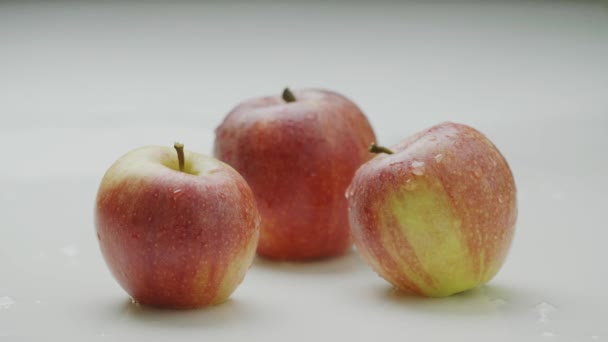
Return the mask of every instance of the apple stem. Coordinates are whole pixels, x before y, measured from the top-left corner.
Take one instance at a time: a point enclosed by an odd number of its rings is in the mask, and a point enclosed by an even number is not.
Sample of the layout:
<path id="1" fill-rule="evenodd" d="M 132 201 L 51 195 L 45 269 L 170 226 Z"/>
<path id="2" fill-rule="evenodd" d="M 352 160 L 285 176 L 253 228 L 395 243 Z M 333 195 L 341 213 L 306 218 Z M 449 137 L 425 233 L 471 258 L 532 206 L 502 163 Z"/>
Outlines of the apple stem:
<path id="1" fill-rule="evenodd" d="M 393 154 L 394 152 L 388 148 L 387 148 L 383 146 L 375 145 L 377 144 L 373 142 L 370 144 L 369 151 L 369 152 L 377 154 L 380 153 Z"/>
<path id="2" fill-rule="evenodd" d="M 283 91 L 282 96 L 283 100 L 286 102 L 295 102 L 296 100 L 295 96 L 294 95 L 287 86 Z"/>
<path id="3" fill-rule="evenodd" d="M 184 145 L 185 144 L 176 142 L 175 144 L 174 142 L 174 148 L 176 149 L 178 157 L 179 167 L 179 169 L 182 173 L 184 170 L 185 161 L 184 150 Z"/>

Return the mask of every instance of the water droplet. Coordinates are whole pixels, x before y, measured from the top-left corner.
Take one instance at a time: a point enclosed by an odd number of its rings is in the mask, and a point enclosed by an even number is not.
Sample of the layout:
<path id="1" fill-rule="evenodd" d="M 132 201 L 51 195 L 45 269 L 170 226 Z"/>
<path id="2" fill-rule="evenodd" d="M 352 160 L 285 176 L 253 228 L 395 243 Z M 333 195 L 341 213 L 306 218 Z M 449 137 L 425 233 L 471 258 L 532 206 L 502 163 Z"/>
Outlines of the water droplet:
<path id="1" fill-rule="evenodd" d="M 564 199 L 564 194 L 560 191 L 555 191 L 552 196 L 553 199 L 557 201 L 560 201 Z"/>
<path id="2" fill-rule="evenodd" d="M 436 163 L 440 163 L 441 162 L 443 158 L 443 154 L 440 153 L 440 154 L 435 155 L 434 160 L 435 158 Z"/>
<path id="3" fill-rule="evenodd" d="M 475 177 L 480 178 L 481 178 L 482 174 L 481 170 L 479 169 L 475 169 L 473 172 L 475 176 Z"/>
<path id="4" fill-rule="evenodd" d="M 0 297 L 0 309 L 7 309 L 14 304 L 15 304 L 15 302 L 12 298 L 5 296 L 4 297 Z"/>
<path id="5" fill-rule="evenodd" d="M 152 221 L 152 217 L 150 216 L 149 215 L 147 219 L 149 223 L 150 222 Z"/>
<path id="6" fill-rule="evenodd" d="M 499 298 L 492 300 L 491 303 L 496 306 L 499 307 L 506 305 L 508 302 L 506 300 Z"/>
<path id="7" fill-rule="evenodd" d="M 178 194 L 182 192 L 184 190 L 182 189 L 176 189 L 172 192 L 175 194 Z"/>
<path id="8" fill-rule="evenodd" d="M 538 321 L 544 323 L 549 321 L 549 315 L 556 311 L 557 309 L 556 307 L 546 302 L 542 302 L 538 304 L 535 307 L 539 317 Z"/>
<path id="9" fill-rule="evenodd" d="M 411 165 L 412 167 L 412 173 L 415 175 L 420 176 L 424 175 L 425 170 L 424 167 L 425 166 L 423 161 L 420 161 L 414 160 Z"/>
<path id="10" fill-rule="evenodd" d="M 348 199 L 354 195 L 354 189 L 350 188 L 349 188 L 345 194 L 346 199 Z"/>
<path id="11" fill-rule="evenodd" d="M 551 338 L 555 336 L 555 334 L 554 333 L 549 331 L 544 331 L 546 332 L 542 332 L 541 335 L 542 336 L 547 338 Z"/>
<path id="12" fill-rule="evenodd" d="M 69 257 L 72 257 L 76 256 L 79 252 L 77 248 L 73 245 L 68 245 L 64 247 L 61 250 L 63 254 Z"/>
<path id="13" fill-rule="evenodd" d="M 498 201 L 499 203 L 503 203 L 503 199 L 501 195 L 498 196 Z"/>
<path id="14" fill-rule="evenodd" d="M 411 191 L 415 190 L 417 186 L 416 186 L 415 182 L 412 181 L 412 179 L 408 179 L 405 184 L 405 189 L 409 191 Z"/>

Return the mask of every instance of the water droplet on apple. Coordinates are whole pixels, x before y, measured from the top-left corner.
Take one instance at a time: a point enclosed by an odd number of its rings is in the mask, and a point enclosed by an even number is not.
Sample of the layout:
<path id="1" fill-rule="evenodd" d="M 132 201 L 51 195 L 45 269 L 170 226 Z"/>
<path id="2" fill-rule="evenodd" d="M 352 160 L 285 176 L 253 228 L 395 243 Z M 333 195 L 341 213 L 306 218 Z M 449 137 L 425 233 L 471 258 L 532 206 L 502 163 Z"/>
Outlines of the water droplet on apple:
<path id="1" fill-rule="evenodd" d="M 475 176 L 475 177 L 480 178 L 481 178 L 482 174 L 481 170 L 477 169 L 476 168 L 473 172 Z"/>
<path id="2" fill-rule="evenodd" d="M 557 310 L 557 308 L 549 303 L 545 302 L 538 303 L 535 307 L 539 317 L 538 321 L 544 323 L 549 321 L 549 315 L 551 314 Z"/>
<path id="3" fill-rule="evenodd" d="M 15 301 L 11 298 L 7 296 L 3 296 L 5 297 L 0 297 L 0 309 L 7 309 L 14 304 L 15 304 Z"/>
<path id="4" fill-rule="evenodd" d="M 414 160 L 411 165 L 412 167 L 412 173 L 415 175 L 420 176 L 424 175 L 425 170 L 424 167 L 425 165 L 423 161 L 420 161 Z"/>
<path id="5" fill-rule="evenodd" d="M 178 194 L 182 192 L 184 190 L 182 189 L 176 189 L 172 192 L 175 194 Z"/>
<path id="6" fill-rule="evenodd" d="M 408 179 L 405 184 L 405 189 L 409 191 L 412 191 L 416 189 L 416 185 L 415 182 L 412 181 L 412 179 Z"/>
<path id="7" fill-rule="evenodd" d="M 354 189 L 350 188 L 348 188 L 346 193 L 345 194 L 346 199 L 348 199 L 354 195 Z"/>
<path id="8" fill-rule="evenodd" d="M 503 203 L 503 199 L 501 195 L 498 196 L 498 201 L 499 203 Z"/>
<path id="9" fill-rule="evenodd" d="M 440 153 L 440 154 L 435 155 L 434 160 L 435 158 L 436 163 L 440 163 L 441 162 L 443 158 L 443 154 Z"/>

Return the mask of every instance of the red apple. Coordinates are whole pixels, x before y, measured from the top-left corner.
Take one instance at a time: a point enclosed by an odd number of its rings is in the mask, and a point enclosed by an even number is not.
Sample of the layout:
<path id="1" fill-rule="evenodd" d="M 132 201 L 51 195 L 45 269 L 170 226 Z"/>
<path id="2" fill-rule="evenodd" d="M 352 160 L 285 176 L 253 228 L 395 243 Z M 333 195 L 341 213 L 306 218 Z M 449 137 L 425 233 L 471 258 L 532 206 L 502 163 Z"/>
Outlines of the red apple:
<path id="1" fill-rule="evenodd" d="M 110 270 L 120 285 L 138 302 L 146 305 L 170 308 L 193 308 L 224 302 L 241 282 L 254 257 L 259 234 L 259 215 L 252 192 L 243 178 L 230 167 L 214 158 L 183 150 L 181 145 L 175 144 L 178 152 L 168 147 L 151 146 L 133 150 L 116 161 L 105 174 L 98 191 L 95 214 L 96 231 L 101 251 Z"/>
<path id="2" fill-rule="evenodd" d="M 247 100 L 232 110 L 216 131 L 215 156 L 234 167 L 249 183 L 255 195 L 262 219 L 258 254 L 275 259 L 292 260 L 306 260 L 341 255 L 351 248 L 351 243 L 344 192 L 357 168 L 371 157 L 366 148 L 376 138 L 366 117 L 356 105 L 343 96 L 330 91 L 314 89 L 303 89 L 292 92 L 286 89 L 283 94 Z"/>
<path id="3" fill-rule="evenodd" d="M 357 249 L 377 273 L 399 289 L 415 294 L 438 297 L 467 290 L 487 282 L 498 272 L 507 254 L 513 236 L 517 214 L 516 191 L 513 175 L 504 157 L 483 134 L 468 126 L 451 123 L 442 123 L 413 136 L 388 150 L 372 146 L 374 151 L 393 153 L 379 155 L 362 166 L 357 172 L 347 192 L 352 232 Z"/>

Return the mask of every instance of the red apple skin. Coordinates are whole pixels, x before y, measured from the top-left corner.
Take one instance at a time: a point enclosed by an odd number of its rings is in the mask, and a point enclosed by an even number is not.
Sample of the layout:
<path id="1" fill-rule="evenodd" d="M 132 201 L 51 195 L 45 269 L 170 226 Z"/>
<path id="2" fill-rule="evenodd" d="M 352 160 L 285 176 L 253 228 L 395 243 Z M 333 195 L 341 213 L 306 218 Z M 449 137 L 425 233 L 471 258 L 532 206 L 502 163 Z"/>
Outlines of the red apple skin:
<path id="1" fill-rule="evenodd" d="M 214 156 L 232 166 L 247 180 L 255 195 L 262 218 L 258 255 L 274 259 L 300 261 L 341 255 L 350 249 L 352 244 L 348 225 L 347 204 L 344 193 L 357 168 L 371 157 L 367 150 L 370 143 L 375 140 L 375 135 L 366 117 L 356 105 L 343 96 L 327 90 L 311 89 L 293 90 L 297 101 L 287 103 L 278 95 L 247 100 L 232 110 L 216 130 Z"/>
<path id="2" fill-rule="evenodd" d="M 242 177 L 229 166 L 213 158 L 185 151 L 186 172 L 180 172 L 177 163 L 177 154 L 173 148 L 152 146 L 134 150 L 119 159 L 105 174 L 97 195 L 95 213 L 95 225 L 101 251 L 111 272 L 121 286 L 139 303 L 155 307 L 184 309 L 201 307 L 224 302 L 243 279 L 254 258 L 259 234 L 259 215 L 252 192 Z"/>
<path id="3" fill-rule="evenodd" d="M 381 154 L 362 166 L 357 172 L 347 192 L 352 233 L 358 251 L 379 275 L 401 290 L 418 295 L 440 297 L 467 290 L 487 282 L 497 273 L 504 261 L 512 240 L 517 215 L 516 188 L 512 173 L 506 160 L 498 150 L 483 134 L 468 126 L 452 123 L 443 123 L 410 137 L 392 148 L 395 154 Z"/>

